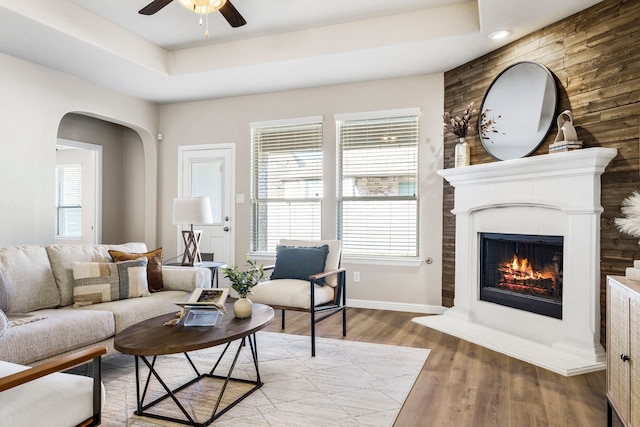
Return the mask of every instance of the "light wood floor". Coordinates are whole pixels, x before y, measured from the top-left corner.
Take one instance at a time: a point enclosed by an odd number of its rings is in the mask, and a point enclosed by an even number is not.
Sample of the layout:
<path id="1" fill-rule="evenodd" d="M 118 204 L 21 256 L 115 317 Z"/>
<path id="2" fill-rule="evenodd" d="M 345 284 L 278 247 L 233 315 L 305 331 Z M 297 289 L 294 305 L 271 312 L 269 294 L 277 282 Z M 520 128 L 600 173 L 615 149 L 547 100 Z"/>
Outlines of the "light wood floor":
<path id="1" fill-rule="evenodd" d="M 341 316 L 336 315 L 316 325 L 317 334 L 321 337 L 425 348 L 432 350 L 395 423 L 395 427 L 416 426 L 518 426 L 606 426 L 605 371 L 568 378 L 429 328 L 416 324 L 410 320 L 423 314 L 348 308 L 347 338 L 341 336 Z M 286 333 L 304 335 L 309 333 L 309 315 L 305 313 L 287 312 Z M 277 332 L 281 331 L 279 310 L 273 322 L 266 330 Z M 316 351 L 323 352 L 321 345 Z"/>

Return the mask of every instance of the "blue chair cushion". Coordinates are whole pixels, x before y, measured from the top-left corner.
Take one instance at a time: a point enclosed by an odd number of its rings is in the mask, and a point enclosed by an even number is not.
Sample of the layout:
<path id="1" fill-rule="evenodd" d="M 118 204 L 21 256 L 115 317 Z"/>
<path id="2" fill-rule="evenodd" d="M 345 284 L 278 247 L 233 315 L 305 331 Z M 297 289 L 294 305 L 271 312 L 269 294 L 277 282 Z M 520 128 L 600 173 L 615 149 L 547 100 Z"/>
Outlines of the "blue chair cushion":
<path id="1" fill-rule="evenodd" d="M 291 279 L 308 280 L 309 276 L 323 272 L 329 250 L 328 244 L 320 247 L 301 247 L 277 246 L 276 262 L 273 272 L 269 280 L 282 279 Z"/>

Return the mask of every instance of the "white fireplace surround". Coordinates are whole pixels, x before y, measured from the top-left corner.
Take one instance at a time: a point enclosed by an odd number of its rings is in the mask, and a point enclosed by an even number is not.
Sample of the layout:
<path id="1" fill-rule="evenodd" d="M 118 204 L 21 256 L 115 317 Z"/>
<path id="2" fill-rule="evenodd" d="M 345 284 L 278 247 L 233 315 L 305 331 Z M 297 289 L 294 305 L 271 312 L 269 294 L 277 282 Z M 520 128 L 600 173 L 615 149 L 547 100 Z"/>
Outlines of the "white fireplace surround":
<path id="1" fill-rule="evenodd" d="M 608 148 L 585 149 L 443 170 L 437 172 L 455 187 L 456 249 L 454 306 L 441 315 L 416 318 L 416 322 L 567 376 L 605 369 L 605 352 L 600 343 L 600 219 L 602 209 L 600 202 L 600 176 L 618 151 Z M 563 319 L 558 319 L 479 300 L 479 236 L 480 232 L 564 236 Z"/>

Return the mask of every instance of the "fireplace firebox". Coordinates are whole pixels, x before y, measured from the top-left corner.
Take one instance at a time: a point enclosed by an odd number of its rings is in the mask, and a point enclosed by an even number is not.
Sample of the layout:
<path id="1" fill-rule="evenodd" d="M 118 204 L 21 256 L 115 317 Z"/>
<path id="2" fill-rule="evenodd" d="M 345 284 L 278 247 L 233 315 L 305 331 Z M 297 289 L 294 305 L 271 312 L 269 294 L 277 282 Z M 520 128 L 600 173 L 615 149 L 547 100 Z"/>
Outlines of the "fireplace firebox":
<path id="1" fill-rule="evenodd" d="M 490 302 L 555 318 L 562 319 L 563 238 L 562 236 L 554 236 L 488 233 L 480 233 L 480 300 Z"/>

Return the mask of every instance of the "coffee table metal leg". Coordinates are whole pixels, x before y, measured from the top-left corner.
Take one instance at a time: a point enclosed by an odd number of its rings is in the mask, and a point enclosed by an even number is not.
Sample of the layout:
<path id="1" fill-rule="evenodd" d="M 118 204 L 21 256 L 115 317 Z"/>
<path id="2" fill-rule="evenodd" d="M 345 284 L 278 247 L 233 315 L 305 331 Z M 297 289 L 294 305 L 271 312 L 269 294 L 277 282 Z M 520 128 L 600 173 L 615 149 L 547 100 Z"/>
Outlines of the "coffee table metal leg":
<path id="1" fill-rule="evenodd" d="M 154 356 L 151 363 L 143 356 L 136 356 L 136 362 L 139 357 L 145 364 L 149 370 L 142 396 L 138 395 L 138 410 L 135 414 L 169 421 L 173 421 L 194 426 L 198 425 L 189 414 L 174 394 L 176 393 L 201 379 L 203 375 L 199 375 L 190 381 L 175 389 L 171 390 L 161 378 L 155 369 L 156 356 Z M 166 399 L 169 396 L 187 419 L 183 420 L 144 412 L 147 409 Z M 165 390 L 166 394 L 145 405 L 144 402 L 148 388 L 151 376 L 155 377 Z M 136 381 L 139 385 L 139 376 L 138 369 L 136 369 Z"/>
<path id="2" fill-rule="evenodd" d="M 136 390 L 137 404 L 137 408 L 136 413 L 142 413 L 142 405 L 140 397 L 140 391 L 139 370 L 139 363 L 138 356 L 135 356 L 135 362 L 136 384 Z"/>
<path id="3" fill-rule="evenodd" d="M 228 373 L 226 376 L 213 374 L 215 370 L 227 349 L 227 346 L 216 363 L 213 370 L 206 376 L 225 380 L 217 400 L 214 408 L 212 412 L 211 421 L 217 419 L 239 403 L 263 385 L 261 381 L 258 366 L 258 359 L 255 333 L 242 339 Z M 233 371 L 239 355 L 247 339 L 249 342 L 254 366 L 256 370 L 256 379 L 255 381 L 230 377 Z M 252 388 L 240 396 L 234 401 L 218 412 L 218 409 L 222 398 L 229 381 L 241 382 L 255 385 Z"/>
<path id="4" fill-rule="evenodd" d="M 257 346 L 255 333 L 241 339 L 227 375 L 219 375 L 214 373 L 229 348 L 230 342 L 226 345 L 211 371 L 207 374 L 201 374 L 187 353 L 183 353 L 194 370 L 197 377 L 172 390 L 168 386 L 161 378 L 155 367 L 156 357 L 155 355 L 150 363 L 144 356 L 135 356 L 137 404 L 137 410 L 134 414 L 198 427 L 207 426 L 251 394 L 263 385 L 259 372 Z M 198 423 L 192 418 L 174 394 L 206 377 L 224 380 L 210 418 L 202 423 Z M 239 378 L 233 378 L 232 374 L 244 345 L 248 339 L 251 352 L 252 359 L 256 372 L 256 381 Z M 146 410 L 164 400 L 170 397 L 182 412 L 186 419 L 174 418 L 146 412 Z M 222 398 L 230 381 L 253 384 L 254 386 L 225 407 L 219 411 Z M 144 404 L 150 381 L 152 377 L 156 378 L 167 393 L 149 403 Z M 149 370 L 145 383 L 143 392 L 140 391 L 140 369 L 138 357 L 143 361 Z"/>
<path id="5" fill-rule="evenodd" d="M 262 384 L 260 375 L 259 370 L 258 361 L 257 342 L 255 338 L 256 338 L 254 333 L 253 335 L 249 336 L 249 342 L 253 359 L 254 365 L 256 372 L 256 382 L 260 384 Z M 250 338 L 253 337 L 253 340 Z"/>

